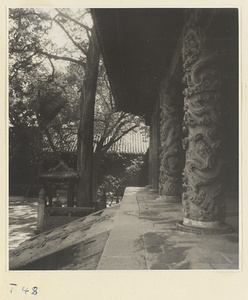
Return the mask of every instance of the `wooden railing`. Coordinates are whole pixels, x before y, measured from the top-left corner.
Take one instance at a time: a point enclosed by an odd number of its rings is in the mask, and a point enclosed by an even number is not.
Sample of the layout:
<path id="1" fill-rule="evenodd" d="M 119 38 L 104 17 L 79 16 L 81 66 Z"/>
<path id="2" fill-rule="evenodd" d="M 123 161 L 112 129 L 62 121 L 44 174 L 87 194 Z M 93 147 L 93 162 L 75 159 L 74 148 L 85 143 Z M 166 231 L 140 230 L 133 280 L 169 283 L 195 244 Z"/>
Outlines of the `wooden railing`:
<path id="1" fill-rule="evenodd" d="M 37 232 L 41 232 L 46 229 L 47 226 L 51 226 L 53 223 L 58 225 L 59 223 L 57 222 L 70 222 L 70 219 L 74 219 L 76 218 L 85 216 L 92 213 L 96 211 L 96 206 L 92 207 L 58 207 L 46 206 L 46 202 L 45 191 L 46 190 L 42 189 L 39 194 L 38 205 L 37 227 L 36 233 Z"/>

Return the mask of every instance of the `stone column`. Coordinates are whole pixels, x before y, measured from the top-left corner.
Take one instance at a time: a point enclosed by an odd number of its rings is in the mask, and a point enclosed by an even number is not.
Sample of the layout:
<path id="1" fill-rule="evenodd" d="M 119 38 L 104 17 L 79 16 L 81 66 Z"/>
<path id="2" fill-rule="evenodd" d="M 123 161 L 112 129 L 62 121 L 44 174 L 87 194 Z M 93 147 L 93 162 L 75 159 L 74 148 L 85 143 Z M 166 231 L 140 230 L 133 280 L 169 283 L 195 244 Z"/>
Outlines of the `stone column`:
<path id="1" fill-rule="evenodd" d="M 39 193 L 38 205 L 37 212 L 37 233 L 43 231 L 46 225 L 46 217 L 45 213 L 46 199 L 46 194 L 44 188 L 42 188 Z"/>
<path id="2" fill-rule="evenodd" d="M 188 9 L 184 28 L 183 47 L 183 65 L 184 75 L 183 82 L 186 87 L 184 90 L 184 131 L 187 136 L 183 142 L 184 147 L 186 151 L 186 159 L 183 177 L 185 190 L 183 194 L 183 222 L 182 226 L 189 227 L 222 230 L 226 230 L 228 226 L 224 223 L 226 211 L 223 192 L 221 175 L 224 163 L 222 153 L 223 128 L 222 124 L 220 103 L 221 99 L 221 75 L 218 69 L 217 62 L 217 53 L 216 49 L 207 49 L 206 44 L 206 37 L 203 28 L 200 23 L 201 9 Z"/>
<path id="3" fill-rule="evenodd" d="M 180 94 L 173 85 L 165 81 L 163 81 L 161 85 L 160 100 L 161 113 L 160 114 L 160 164 L 159 187 L 160 199 L 169 202 L 180 202 L 182 194 L 182 178 L 183 160 L 182 137 L 182 112 L 183 100 Z"/>
<path id="4" fill-rule="evenodd" d="M 156 106 L 152 117 L 151 124 L 151 137 L 150 135 L 151 143 L 151 150 L 152 148 L 151 155 L 151 166 L 152 164 L 151 173 L 151 187 L 150 192 L 158 193 L 159 189 L 159 139 L 159 108 L 157 104 Z"/>
<path id="5" fill-rule="evenodd" d="M 152 152 L 153 148 L 152 147 L 152 138 L 153 132 L 152 127 L 153 125 L 151 121 L 149 132 L 149 157 L 148 166 L 149 164 L 148 171 L 148 186 L 146 186 L 150 189 L 152 189 L 152 155 L 153 157 Z"/>
<path id="6" fill-rule="evenodd" d="M 158 193 L 159 191 L 159 146 L 160 142 L 159 129 L 159 105 L 156 105 L 156 106 L 153 117 L 153 174 L 152 178 L 153 178 L 152 188 L 154 192 Z"/>

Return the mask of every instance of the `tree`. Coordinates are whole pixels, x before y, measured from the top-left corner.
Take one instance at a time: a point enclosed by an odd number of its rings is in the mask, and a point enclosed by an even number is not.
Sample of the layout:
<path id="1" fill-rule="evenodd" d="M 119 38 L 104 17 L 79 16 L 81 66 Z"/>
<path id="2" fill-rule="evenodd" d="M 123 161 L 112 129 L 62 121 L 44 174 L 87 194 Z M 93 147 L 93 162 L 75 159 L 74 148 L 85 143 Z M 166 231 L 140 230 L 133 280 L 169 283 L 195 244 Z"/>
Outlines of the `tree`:
<path id="1" fill-rule="evenodd" d="M 50 144 L 55 156 L 59 160 L 59 156 L 53 143 L 49 128 L 56 126 L 54 125 L 59 121 L 55 119 L 59 113 L 66 105 L 68 97 L 63 80 L 61 80 L 61 72 L 55 72 L 53 64 L 51 60 L 46 58 L 39 53 L 40 47 L 46 47 L 49 41 L 45 39 L 47 30 L 52 26 L 48 21 L 48 16 L 44 13 L 40 15 L 32 9 L 10 9 L 9 54 L 10 67 L 9 70 L 9 116 L 10 124 L 14 127 L 12 131 L 18 132 L 22 132 L 22 136 L 27 136 L 29 142 L 24 146 L 35 149 L 32 161 L 37 167 L 37 172 L 41 171 L 39 161 L 44 157 L 41 154 L 41 143 L 37 143 L 37 139 L 35 134 L 31 134 L 31 127 L 35 127 L 36 132 L 40 132 L 41 136 L 45 135 Z M 23 138 L 20 142 L 25 141 Z"/>
<path id="2" fill-rule="evenodd" d="M 52 131 L 60 132 L 62 125 L 69 124 L 78 125 L 78 149 L 77 170 L 79 174 L 79 181 L 77 197 L 77 206 L 90 206 L 92 201 L 92 191 L 96 190 L 96 185 L 92 187 L 93 166 L 96 174 L 97 172 L 98 164 L 111 146 L 115 142 L 128 132 L 139 126 L 141 122 L 139 118 L 123 112 L 117 112 L 113 100 L 103 63 L 100 59 L 100 50 L 98 45 L 95 31 L 91 24 L 90 11 L 83 9 L 43 9 L 25 8 L 23 9 L 10 9 L 10 41 L 9 45 L 10 57 L 10 84 L 11 88 L 10 105 L 10 112 L 15 111 L 14 102 L 22 102 L 19 111 L 23 110 L 27 116 L 29 115 L 29 126 L 39 126 L 46 136 L 54 153 L 59 157 L 59 151 L 53 143 Z M 94 167 L 93 164 L 93 132 L 97 144 L 94 156 Z M 62 46 L 53 33 L 54 29 L 64 42 Z M 12 124 L 14 118 L 10 117 L 10 121 Z M 19 121 L 22 119 L 21 114 L 19 114 Z M 78 97 L 77 91 L 80 91 L 80 97 Z M 93 117 L 95 113 L 95 124 Z"/>
<path id="3" fill-rule="evenodd" d="M 34 62 L 42 63 L 42 59 L 50 62 L 52 72 L 48 81 L 54 81 L 55 77 L 55 69 L 53 60 L 61 60 L 76 63 L 85 68 L 84 77 L 84 81 L 81 90 L 81 99 L 80 103 L 81 109 L 79 130 L 78 135 L 78 170 L 80 182 L 78 186 L 77 206 L 89 206 L 91 199 L 91 180 L 90 172 L 92 172 L 93 128 L 94 102 L 97 78 L 98 64 L 100 55 L 100 51 L 97 45 L 94 30 L 90 28 L 80 21 L 81 14 L 72 16 L 64 9 L 56 9 L 56 14 L 53 18 L 50 14 L 32 9 L 22 9 L 14 10 L 10 10 L 10 17 L 14 24 L 10 33 L 12 37 L 9 49 L 11 54 L 15 54 L 15 61 L 12 65 L 11 81 L 15 79 L 20 71 L 29 69 L 33 70 Z M 53 44 L 45 38 L 47 31 L 54 23 L 56 23 L 74 47 L 74 51 L 75 59 L 70 54 L 68 50 L 65 56 L 63 50 L 58 48 L 51 50 Z M 39 114 L 41 124 L 47 135 L 50 145 L 56 154 L 56 149 L 53 144 L 52 140 L 48 133 L 47 126 L 48 122 L 44 115 Z M 50 119 L 58 114 L 59 110 L 55 110 L 55 114 L 49 115 L 49 109 L 47 103 L 41 100 L 40 94 L 38 94 L 39 102 L 39 109 L 44 111 L 47 107 L 47 112 Z M 83 30 L 88 37 L 89 41 L 88 44 L 84 38 L 78 41 L 78 37 L 74 35 L 75 29 L 78 35 Z M 26 42 L 23 36 L 29 33 L 31 37 Z M 88 12 L 84 10 L 83 14 L 86 15 Z"/>
<path id="4" fill-rule="evenodd" d="M 87 55 L 87 59 L 85 73 L 85 77 L 81 92 L 80 105 L 81 105 L 80 112 L 80 120 L 78 133 L 77 164 L 77 171 L 79 175 L 80 184 L 78 184 L 77 199 L 77 206 L 91 206 L 92 202 L 92 195 L 93 187 L 92 183 L 93 177 L 93 142 L 94 120 L 94 113 L 95 97 L 97 82 L 99 61 L 100 57 L 100 50 L 96 38 L 96 34 L 94 29 L 89 36 L 89 47 Z"/>

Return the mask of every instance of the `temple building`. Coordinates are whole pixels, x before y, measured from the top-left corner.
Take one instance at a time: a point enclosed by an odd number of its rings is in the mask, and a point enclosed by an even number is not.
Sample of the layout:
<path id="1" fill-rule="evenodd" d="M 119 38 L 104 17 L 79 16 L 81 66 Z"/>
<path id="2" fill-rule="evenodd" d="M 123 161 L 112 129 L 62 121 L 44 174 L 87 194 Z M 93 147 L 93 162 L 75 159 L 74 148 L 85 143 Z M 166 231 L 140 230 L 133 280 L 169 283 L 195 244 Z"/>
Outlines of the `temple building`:
<path id="1" fill-rule="evenodd" d="M 111 87 L 118 110 L 127 112 L 144 117 L 150 129 L 149 140 L 146 140 L 146 150 L 149 142 L 148 173 L 148 183 L 146 187 L 130 186 L 126 187 L 123 198 L 118 205 L 90 213 L 91 207 L 73 207 L 72 186 L 78 175 L 62 163 L 42 175 L 45 182 L 52 178 L 51 187 L 61 179 L 64 186 L 58 185 L 59 190 L 66 192 L 68 218 L 72 218 L 75 212 L 86 209 L 88 214 L 63 225 L 36 235 L 11 251 L 9 257 L 9 270 L 202 270 L 227 270 L 239 268 L 239 224 L 238 216 L 239 200 L 239 78 L 238 33 L 239 9 L 230 8 L 206 9 L 202 8 L 104 9 L 94 8 L 92 14 L 100 47 L 109 78 Z M 50 215 L 59 214 L 64 207 L 46 207 L 43 189 L 40 194 L 39 205 L 44 207 Z M 117 152 L 122 148 L 121 143 L 111 150 Z M 38 225 L 43 229 L 43 219 L 38 217 Z"/>
<path id="2" fill-rule="evenodd" d="M 140 8 L 138 9 L 92 9 L 93 18 L 96 28 L 99 42 L 118 110 L 144 116 L 150 128 L 149 167 L 149 188 L 151 193 L 158 193 L 158 197 L 165 202 L 182 202 L 182 218 L 181 227 L 186 231 L 192 227 L 220 232 L 228 232 L 228 226 L 225 222 L 226 210 L 225 197 L 231 197 L 234 201 L 238 201 L 238 111 L 239 104 L 238 85 L 238 9 L 230 8 L 207 9 L 203 8 Z"/>

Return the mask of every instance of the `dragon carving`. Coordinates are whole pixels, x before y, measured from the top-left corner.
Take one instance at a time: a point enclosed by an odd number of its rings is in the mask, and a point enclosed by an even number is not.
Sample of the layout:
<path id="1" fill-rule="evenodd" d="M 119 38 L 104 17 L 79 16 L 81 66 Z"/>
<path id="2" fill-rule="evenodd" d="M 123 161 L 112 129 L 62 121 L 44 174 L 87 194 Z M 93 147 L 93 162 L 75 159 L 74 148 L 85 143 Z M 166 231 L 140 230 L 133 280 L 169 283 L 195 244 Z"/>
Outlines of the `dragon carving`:
<path id="1" fill-rule="evenodd" d="M 160 194 L 167 196 L 177 196 L 181 195 L 182 177 L 181 179 L 182 167 L 182 155 L 181 134 L 181 123 L 182 113 L 178 110 L 180 98 L 176 93 L 174 89 L 170 91 L 163 86 L 160 96 L 161 109 L 160 120 L 160 140 L 161 144 L 160 151 Z"/>
<path id="2" fill-rule="evenodd" d="M 221 156 L 222 143 L 223 137 L 221 133 L 221 94 L 220 90 L 221 86 L 221 78 L 216 64 L 217 57 L 216 52 L 209 51 L 205 46 L 205 37 L 199 24 L 199 17 L 196 10 L 193 9 L 188 12 L 187 20 L 184 29 L 183 64 L 184 73 L 183 82 L 186 86 L 183 92 L 184 98 L 184 126 L 187 136 L 183 141 L 183 146 L 186 151 L 186 158 L 185 167 L 183 173 L 183 184 L 185 191 L 183 194 L 183 212 L 185 217 L 193 220 L 204 221 L 209 221 L 224 220 L 225 216 L 225 209 L 223 193 L 221 181 L 222 171 L 224 162 Z"/>

